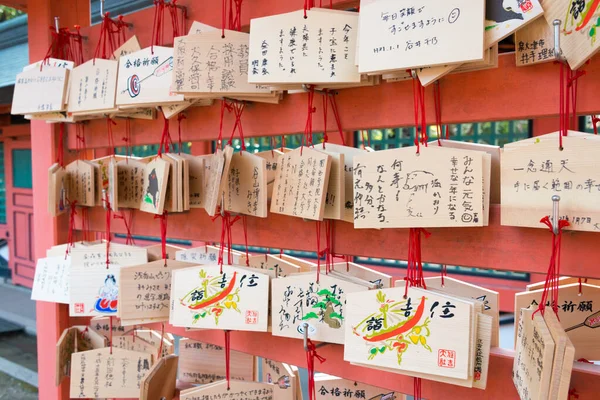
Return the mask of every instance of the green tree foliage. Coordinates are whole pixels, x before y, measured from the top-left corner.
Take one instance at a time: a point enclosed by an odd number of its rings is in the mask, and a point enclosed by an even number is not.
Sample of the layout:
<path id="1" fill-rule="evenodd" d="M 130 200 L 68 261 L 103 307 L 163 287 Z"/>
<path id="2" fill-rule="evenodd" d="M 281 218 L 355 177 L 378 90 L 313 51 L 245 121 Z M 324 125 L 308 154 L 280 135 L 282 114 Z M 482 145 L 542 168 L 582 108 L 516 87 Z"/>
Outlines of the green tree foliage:
<path id="1" fill-rule="evenodd" d="M 1 5 L 0 6 L 0 22 L 3 22 L 14 18 L 18 16 L 23 14 L 23 12 L 19 10 L 9 7 Z"/>

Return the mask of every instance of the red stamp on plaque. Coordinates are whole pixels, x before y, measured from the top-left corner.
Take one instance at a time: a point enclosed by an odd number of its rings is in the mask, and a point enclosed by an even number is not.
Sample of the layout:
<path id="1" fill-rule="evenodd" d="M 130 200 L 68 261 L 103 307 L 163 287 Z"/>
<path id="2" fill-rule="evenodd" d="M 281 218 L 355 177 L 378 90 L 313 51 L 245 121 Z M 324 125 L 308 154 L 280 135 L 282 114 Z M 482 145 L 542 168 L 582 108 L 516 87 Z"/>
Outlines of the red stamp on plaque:
<path id="1" fill-rule="evenodd" d="M 245 323 L 249 325 L 253 325 L 258 323 L 258 311 L 250 310 L 246 310 L 245 317 Z"/>
<path id="2" fill-rule="evenodd" d="M 77 314 L 84 313 L 84 303 L 75 303 L 74 306 L 74 312 Z"/>
<path id="3" fill-rule="evenodd" d="M 530 11 L 533 7 L 531 0 L 518 0 L 518 4 L 521 9 L 523 12 L 527 12 Z"/>
<path id="4" fill-rule="evenodd" d="M 438 365 L 439 367 L 448 368 L 455 368 L 456 354 L 456 352 L 452 350 L 447 350 L 442 349 L 438 350 Z"/>

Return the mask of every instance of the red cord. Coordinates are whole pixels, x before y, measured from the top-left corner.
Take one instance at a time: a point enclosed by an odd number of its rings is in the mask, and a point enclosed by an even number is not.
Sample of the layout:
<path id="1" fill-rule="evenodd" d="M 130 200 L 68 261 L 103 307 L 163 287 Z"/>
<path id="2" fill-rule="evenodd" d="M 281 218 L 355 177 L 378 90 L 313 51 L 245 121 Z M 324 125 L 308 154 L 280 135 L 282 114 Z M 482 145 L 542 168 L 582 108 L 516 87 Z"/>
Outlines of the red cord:
<path id="1" fill-rule="evenodd" d="M 435 109 L 436 123 L 438 135 L 437 141 L 439 146 L 441 146 L 441 138 L 448 140 L 449 138 L 449 134 L 448 127 L 443 125 L 442 124 L 441 98 L 441 88 L 438 80 L 434 85 L 434 101 Z"/>
<path id="2" fill-rule="evenodd" d="M 167 225 L 168 213 L 166 210 L 160 215 L 155 215 L 153 219 L 160 219 L 161 244 L 162 259 L 163 257 L 165 268 L 167 265 L 167 253 L 166 249 L 167 231 Z"/>
<path id="3" fill-rule="evenodd" d="M 309 400 L 316 400 L 316 392 L 314 376 L 315 370 L 315 357 L 321 364 L 327 360 L 322 357 L 317 353 L 315 344 L 310 340 L 312 339 L 307 339 L 307 345 L 308 349 L 306 352 L 307 365 L 308 379 L 308 386 Z"/>
<path id="4" fill-rule="evenodd" d="M 112 209 L 108 192 L 103 200 L 106 210 L 106 268 L 109 269 L 110 260 L 109 260 L 111 237 L 111 227 L 112 213 Z"/>
<path id="5" fill-rule="evenodd" d="M 335 94 L 332 94 L 331 99 L 331 103 L 332 109 L 337 126 L 338 127 L 338 131 L 340 135 L 341 142 L 345 147 L 345 142 L 344 133 L 342 127 L 339 111 L 337 105 L 336 98 Z"/>
<path id="6" fill-rule="evenodd" d="M 243 227 L 244 237 L 246 252 L 246 266 L 248 267 L 250 266 L 249 261 L 248 239 L 247 228 L 247 216 L 243 214 L 242 219 Z"/>
<path id="7" fill-rule="evenodd" d="M 113 134 L 112 126 L 118 124 L 114 120 L 109 117 L 106 118 L 107 124 L 107 132 L 110 151 L 112 156 L 115 156 L 115 144 Z"/>
<path id="8" fill-rule="evenodd" d="M 182 120 L 186 119 L 187 118 L 185 114 L 183 113 L 179 113 L 178 116 L 178 141 L 179 149 L 178 154 L 181 154 L 182 150 L 182 133 L 181 135 L 182 128 L 181 130 L 182 124 Z"/>
<path id="9" fill-rule="evenodd" d="M 325 146 L 328 141 L 327 128 L 327 123 L 328 103 L 328 98 L 329 96 L 326 88 L 323 94 L 323 111 L 324 121 L 323 136 L 324 134 L 323 143 L 323 149 L 327 148 Z"/>
<path id="10" fill-rule="evenodd" d="M 60 122 L 59 127 L 59 136 L 58 140 L 57 157 L 56 162 L 62 167 L 64 167 L 64 142 L 65 128 L 65 124 Z"/>
<path id="11" fill-rule="evenodd" d="M 73 232 L 75 228 L 75 216 L 77 213 L 76 208 L 77 200 L 73 200 L 75 201 L 69 203 L 70 211 L 69 223 L 68 234 L 67 246 L 65 254 L 65 260 L 70 252 L 70 251 L 74 244 L 74 237 Z"/>
<path id="12" fill-rule="evenodd" d="M 225 337 L 225 350 L 226 370 L 227 390 L 230 390 L 230 347 L 231 349 L 230 342 L 230 333 L 229 329 L 224 331 Z"/>

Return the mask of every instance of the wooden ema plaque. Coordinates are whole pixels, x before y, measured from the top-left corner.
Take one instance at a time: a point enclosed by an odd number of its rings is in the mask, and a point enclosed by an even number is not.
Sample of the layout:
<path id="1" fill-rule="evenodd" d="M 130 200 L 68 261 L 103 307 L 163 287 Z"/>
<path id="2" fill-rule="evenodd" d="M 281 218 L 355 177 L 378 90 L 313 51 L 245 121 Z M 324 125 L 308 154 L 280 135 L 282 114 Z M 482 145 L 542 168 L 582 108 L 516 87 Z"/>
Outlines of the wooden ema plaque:
<path id="1" fill-rule="evenodd" d="M 214 27 L 203 23 L 198 21 L 193 21 L 193 22 L 188 32 L 188 35 L 194 35 L 203 33 L 217 30 L 218 29 Z"/>
<path id="2" fill-rule="evenodd" d="M 81 206 L 92 207 L 96 206 L 96 199 L 95 194 L 96 190 L 94 165 L 90 162 L 83 160 L 76 160 L 66 166 L 66 172 L 68 185 L 67 188 L 67 198 L 71 203 L 77 200 L 77 205 Z"/>
<path id="3" fill-rule="evenodd" d="M 119 297 L 119 270 L 122 266 L 131 265 L 139 265 L 147 263 L 147 254 L 146 249 L 133 246 L 111 243 L 108 254 L 110 265 L 106 265 L 107 251 L 106 244 L 102 243 L 97 245 L 89 246 L 85 248 L 76 248 L 71 251 L 70 298 L 69 312 L 71 316 L 87 316 L 110 315 L 116 316 Z"/>
<path id="4" fill-rule="evenodd" d="M 562 286 L 579 282 L 579 278 L 569 277 L 559 277 L 558 282 L 559 286 Z M 526 287 L 526 291 L 531 291 L 539 289 L 543 289 L 546 282 L 544 281 L 528 284 Z M 582 278 L 582 283 L 584 283 L 595 286 L 600 286 L 600 280 L 593 279 Z"/>
<path id="5" fill-rule="evenodd" d="M 489 47 L 505 38 L 512 33 L 521 29 L 542 15 L 544 11 L 538 0 L 505 0 L 501 1 L 493 0 L 486 0 L 485 15 L 485 44 Z"/>
<path id="6" fill-rule="evenodd" d="M 144 178 L 142 186 L 143 190 L 143 196 L 142 201 L 139 206 L 139 210 L 146 212 L 160 215 L 164 212 L 168 195 L 167 187 L 170 168 L 169 163 L 164 159 L 160 157 L 155 157 L 145 165 L 143 178 Z"/>
<path id="7" fill-rule="evenodd" d="M 572 70 L 576 70 L 579 68 L 600 49 L 600 41 L 597 40 L 597 32 L 600 25 L 598 18 L 600 15 L 600 3 L 595 0 L 544 0 L 541 2 L 544 9 L 544 16 L 548 24 L 552 25 L 554 20 L 557 19 L 561 21 L 560 38 L 560 43 L 561 49 L 569 64 Z"/>
<path id="8" fill-rule="evenodd" d="M 173 64 L 173 48 L 153 46 L 119 57 L 119 72 L 117 82 L 116 104 L 120 106 L 135 105 L 160 105 L 184 101 L 184 96 L 171 93 L 170 87 L 172 78 Z"/>
<path id="9" fill-rule="evenodd" d="M 96 202 L 96 206 L 102 207 L 107 198 L 113 211 L 118 211 L 119 207 L 118 206 L 118 168 L 117 163 L 126 159 L 125 157 L 117 156 L 108 156 L 90 161 L 94 167 L 96 187 L 95 192 Z"/>
<path id="10" fill-rule="evenodd" d="M 267 218 L 267 179 L 266 160 L 249 152 L 242 151 L 233 155 L 229 166 L 229 170 L 224 188 L 224 208 L 228 211 L 263 218 Z"/>
<path id="11" fill-rule="evenodd" d="M 76 67 L 71 71 L 70 78 L 70 84 L 68 108 L 68 113 L 105 112 L 115 111 L 115 102 L 118 62 L 114 60 L 107 60 L 98 58 L 94 58 Z"/>
<path id="12" fill-rule="evenodd" d="M 198 384 L 206 384 L 215 382 L 226 378 L 225 352 L 223 347 L 205 343 L 185 338 L 181 338 L 179 346 L 179 354 L 180 358 L 179 367 L 179 380 L 183 382 Z M 253 355 L 231 350 L 230 353 L 230 367 L 231 379 L 246 381 L 254 381 L 255 358 Z"/>
<path id="13" fill-rule="evenodd" d="M 181 391 L 180 396 L 180 400 L 216 400 L 225 398 L 229 400 L 246 400 L 250 399 L 257 400 L 273 400 L 273 385 L 264 383 L 236 381 L 234 380 L 230 381 L 229 386 L 227 381 L 224 380 L 199 387 Z"/>
<path id="14" fill-rule="evenodd" d="M 112 318 L 112 322 L 110 319 L 112 317 L 97 316 L 90 319 L 89 327 L 103 336 L 107 338 L 111 336 L 111 327 L 112 329 L 112 335 L 113 337 L 122 335 L 126 333 L 127 328 L 120 323 L 120 319 L 116 318 Z"/>
<path id="15" fill-rule="evenodd" d="M 249 82 L 264 84 L 307 84 L 358 83 L 361 78 L 355 63 L 358 27 L 358 13 L 341 11 L 319 10 L 307 10 L 305 19 L 303 10 L 283 14 L 252 19 L 250 30 L 249 65 L 250 69 L 248 78 Z"/>
<path id="16" fill-rule="evenodd" d="M 71 358 L 72 354 L 79 351 L 85 351 L 103 348 L 108 345 L 108 339 L 98 333 L 92 329 L 85 326 L 74 326 L 64 330 L 56 345 L 56 385 L 58 386 L 66 376 L 70 376 Z"/>
<path id="17" fill-rule="evenodd" d="M 381 285 L 381 288 L 388 288 L 393 287 L 392 276 L 388 275 L 367 267 L 351 262 L 340 262 L 332 264 L 332 270 L 347 275 L 358 278 L 378 286 Z"/>
<path id="18" fill-rule="evenodd" d="M 38 259 L 36 264 L 35 273 L 31 295 L 31 299 L 37 301 L 43 301 L 66 304 L 69 304 L 70 296 L 69 284 L 70 272 L 70 257 L 63 256 L 42 258 Z"/>
<path id="19" fill-rule="evenodd" d="M 563 137 L 563 150 L 559 150 L 558 133 L 551 133 L 536 140 L 523 143 L 518 142 L 504 148 L 502 155 L 502 175 L 501 184 L 502 188 L 501 219 L 503 225 L 539 228 L 548 229 L 545 225 L 540 223 L 541 218 L 552 213 L 552 195 L 560 195 L 560 219 L 566 219 L 570 224 L 565 230 L 592 231 L 600 232 L 600 211 L 596 206 L 600 200 L 600 171 L 595 167 L 600 146 L 600 141 L 595 135 L 580 133 Z"/>
<path id="20" fill-rule="evenodd" d="M 543 18 L 539 18 L 525 27 L 515 32 L 515 45 L 516 49 L 515 54 L 517 66 L 526 66 L 553 61 L 555 60 L 554 41 L 554 31 L 552 26 Z"/>
<path id="21" fill-rule="evenodd" d="M 323 220 L 326 197 L 331 165 L 331 156 L 304 146 L 287 153 L 280 157 L 280 168 L 276 176 L 270 209 L 272 213 L 283 214 L 313 220 Z"/>
<path id="22" fill-rule="evenodd" d="M 71 361 L 71 375 L 70 398 L 136 398 L 140 395 L 141 381 L 151 368 L 153 357 L 149 354 L 113 348 L 111 353 L 111 347 L 81 352 L 73 353 Z"/>
<path id="23" fill-rule="evenodd" d="M 148 255 L 148 262 L 158 261 L 159 260 L 163 260 L 162 251 L 162 244 L 155 245 L 151 245 L 146 247 Z M 176 260 L 176 253 L 179 251 L 185 250 L 185 248 L 166 244 L 165 248 L 166 250 L 166 258 L 169 260 Z"/>
<path id="24" fill-rule="evenodd" d="M 119 195 L 117 201 L 118 208 L 122 208 L 139 209 L 143 201 L 146 188 L 144 185 L 145 180 L 145 174 L 146 162 L 135 158 L 128 158 L 117 162 L 117 190 Z"/>
<path id="25" fill-rule="evenodd" d="M 56 163 L 49 168 L 48 175 L 48 211 L 51 216 L 55 217 L 66 212 L 68 207 L 67 197 L 68 181 L 67 173 L 65 168 Z"/>
<path id="26" fill-rule="evenodd" d="M 174 326 L 195 328 L 240 330 L 251 331 L 267 331 L 268 317 L 268 311 L 269 277 L 261 273 L 224 265 L 221 274 L 219 265 L 186 268 L 173 271 L 171 294 L 171 309 L 169 322 Z"/>
<path id="27" fill-rule="evenodd" d="M 598 307 L 600 303 L 600 287 L 582 283 L 581 296 L 579 290 L 579 283 L 560 286 L 558 296 L 559 300 L 558 315 L 561 325 L 566 332 L 575 347 L 575 359 L 583 358 L 591 360 L 600 359 L 600 331 L 595 328 L 600 327 L 600 315 Z M 531 291 L 523 292 L 515 294 L 515 310 L 528 307 L 530 304 L 537 308 L 544 289 Z M 519 315 L 515 312 L 515 324 L 519 324 Z M 550 310 L 549 301 L 545 309 Z"/>
<path id="28" fill-rule="evenodd" d="M 161 260 L 142 265 L 125 267 L 119 269 L 120 295 L 120 306 L 118 310 L 118 317 L 123 320 L 137 320 L 152 319 L 153 322 L 168 321 L 169 317 L 172 272 L 176 269 L 190 267 L 189 263 L 172 260 Z"/>
<path id="29" fill-rule="evenodd" d="M 431 1 L 426 4 L 415 4 L 406 0 L 362 0 L 359 16 L 360 21 L 359 50 L 359 73 L 378 73 L 419 67 L 461 63 L 482 60 L 484 49 L 484 14 L 485 4 L 484 0 Z"/>
<path id="30" fill-rule="evenodd" d="M 265 358 L 260 358 L 261 367 L 260 371 L 262 372 L 261 381 L 268 384 L 273 384 L 273 396 L 278 400 L 296 400 L 299 387 L 299 379 L 289 365 L 276 361 Z"/>
<path id="31" fill-rule="evenodd" d="M 292 274 L 302 272 L 301 267 L 277 255 L 266 254 L 264 255 L 250 255 L 248 258 L 248 267 L 255 268 L 267 271 L 273 271 L 276 277 L 286 277 Z M 239 262 L 240 265 L 246 265 L 246 255 L 241 255 Z"/>
<path id="32" fill-rule="evenodd" d="M 113 52 L 113 58 L 118 62 L 122 56 L 125 56 L 138 51 L 141 50 L 141 47 L 138 40 L 136 35 L 133 35 L 122 45 Z"/>
<path id="33" fill-rule="evenodd" d="M 267 202 L 271 201 L 273 190 L 275 178 L 279 165 L 279 158 L 283 153 L 278 150 L 269 150 L 253 154 L 257 156 L 264 158 L 266 162 L 266 170 L 267 192 Z"/>
<path id="34" fill-rule="evenodd" d="M 404 288 L 393 288 L 350 294 L 347 299 L 347 306 L 345 334 L 344 360 L 365 365 L 370 365 L 402 371 L 410 371 L 466 380 L 470 374 L 469 368 L 470 340 L 473 306 L 460 300 L 417 288 L 409 288 L 407 298 L 403 300 Z"/>
<path id="35" fill-rule="evenodd" d="M 176 252 L 176 260 L 198 265 L 212 265 L 217 264 L 220 251 L 219 247 L 208 245 L 195 248 L 180 250 Z M 241 262 L 241 258 L 243 254 L 231 249 L 233 260 L 233 265 L 245 265 L 245 262 Z M 223 252 L 223 257 L 227 258 L 229 248 L 225 248 Z"/>
<path id="36" fill-rule="evenodd" d="M 555 313 L 548 307 L 543 316 L 545 322 L 555 344 L 555 348 L 553 362 L 549 398 L 552 399 L 567 399 L 569 394 L 571 374 L 573 366 L 575 353 L 575 349 L 573 345 L 562 327 Z"/>
<path id="37" fill-rule="evenodd" d="M 466 227 L 483 226 L 483 155 L 477 152 L 433 146 L 429 147 L 421 146 L 419 155 L 413 147 L 380 151 L 354 157 L 354 228 L 407 228 L 416 226 L 423 227 Z"/>
<path id="38" fill-rule="evenodd" d="M 233 148 L 230 146 L 225 146 L 224 150 L 217 149 L 215 153 L 204 159 L 205 163 L 205 172 L 203 198 L 204 207 L 210 216 L 214 216 L 217 210 L 217 206 L 221 205 L 223 192 L 227 182 L 227 175 L 229 171 L 230 164 L 233 154 Z"/>
<path id="39" fill-rule="evenodd" d="M 153 400 L 172 399 L 176 396 L 176 391 L 178 360 L 178 356 L 174 355 L 169 355 L 159 359 L 152 367 L 148 373 L 142 378 L 140 394 L 139 400 Z"/>
<path id="40" fill-rule="evenodd" d="M 338 398 L 350 398 L 376 400 L 407 400 L 404 394 L 354 381 L 323 374 L 315 375 L 316 400 L 332 400 Z"/>
<path id="41" fill-rule="evenodd" d="M 545 400 L 550 398 L 549 393 L 555 344 L 540 312 L 536 313 L 532 318 L 533 309 L 531 308 L 520 309 L 520 318 L 517 333 L 516 349 L 513 370 L 513 381 L 521 400 Z"/>
<path id="42" fill-rule="evenodd" d="M 175 93 L 193 97 L 203 93 L 213 97 L 218 97 L 224 94 L 230 96 L 240 94 L 246 94 L 271 96 L 271 89 L 267 86 L 261 86 L 248 82 L 249 72 L 250 67 L 248 62 L 249 50 L 249 33 L 225 30 L 223 38 L 221 30 L 204 32 L 200 34 L 177 37 L 174 42 L 174 71 L 172 77 L 172 88 Z"/>
<path id="43" fill-rule="evenodd" d="M 11 114 L 31 114 L 63 111 L 65 107 L 67 92 L 67 83 L 69 79 L 69 69 L 62 67 L 54 67 L 49 65 L 45 65 L 41 68 L 32 68 L 19 73 L 16 77 L 15 86 L 12 103 Z"/>
<path id="44" fill-rule="evenodd" d="M 189 162 L 189 208 L 204 208 L 204 198 L 202 194 L 203 190 L 205 177 L 204 175 L 205 167 L 204 168 L 205 158 L 190 155 L 188 154 L 182 153 L 178 155 Z"/>
<path id="45" fill-rule="evenodd" d="M 492 319 L 492 347 L 499 347 L 499 293 L 488 289 L 449 277 L 444 277 L 443 282 L 440 276 L 425 278 L 426 284 L 428 289 L 435 289 L 452 295 L 471 298 L 483 302 L 483 314 L 490 316 Z"/>
<path id="46" fill-rule="evenodd" d="M 367 290 L 364 286 L 331 277 L 323 273 L 319 276 L 319 283 L 316 282 L 316 272 L 309 272 L 272 280 L 272 310 L 278 311 L 273 317 L 272 335 L 302 339 L 305 328 L 304 323 L 308 324 L 308 337 L 315 341 L 344 344 L 344 332 L 348 311 L 346 300 L 347 294 Z"/>

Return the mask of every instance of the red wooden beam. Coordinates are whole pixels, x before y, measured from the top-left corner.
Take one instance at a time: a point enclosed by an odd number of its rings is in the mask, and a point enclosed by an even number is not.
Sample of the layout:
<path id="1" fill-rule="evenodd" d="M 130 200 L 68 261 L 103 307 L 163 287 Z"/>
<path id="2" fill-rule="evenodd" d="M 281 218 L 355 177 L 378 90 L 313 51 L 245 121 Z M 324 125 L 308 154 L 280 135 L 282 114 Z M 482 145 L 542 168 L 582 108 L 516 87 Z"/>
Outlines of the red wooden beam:
<path id="1" fill-rule="evenodd" d="M 500 225 L 500 206 L 492 205 L 490 215 L 490 227 L 453 229 L 449 228 L 429 229 L 432 235 L 422 243 L 423 262 L 440 263 L 508 271 L 530 272 L 545 274 L 550 256 L 550 232 L 546 229 L 520 228 Z M 407 260 L 408 229 L 359 230 L 347 223 L 336 221 L 335 226 L 334 250 L 337 254 Z M 301 219 L 271 213 L 268 218 L 248 218 L 248 245 L 308 251 L 316 251 L 316 222 L 308 222 Z M 600 257 L 597 234 L 589 232 L 578 232 L 568 231 L 563 234 L 561 272 L 565 276 L 600 278 L 600 271 L 597 267 L 597 261 Z M 186 213 L 170 214 L 168 220 L 168 237 L 189 240 L 216 242 L 220 241 L 221 225 L 219 218 L 214 223 L 204 210 L 197 209 Z M 159 236 L 159 221 L 154 219 L 152 214 L 135 211 L 133 234 Z M 105 232 L 105 212 L 98 207 L 90 211 L 90 230 Z M 233 243 L 245 244 L 241 224 L 233 226 Z M 111 223 L 112 232 L 126 233 L 122 223 Z M 325 247 L 324 240 L 321 248 Z"/>

